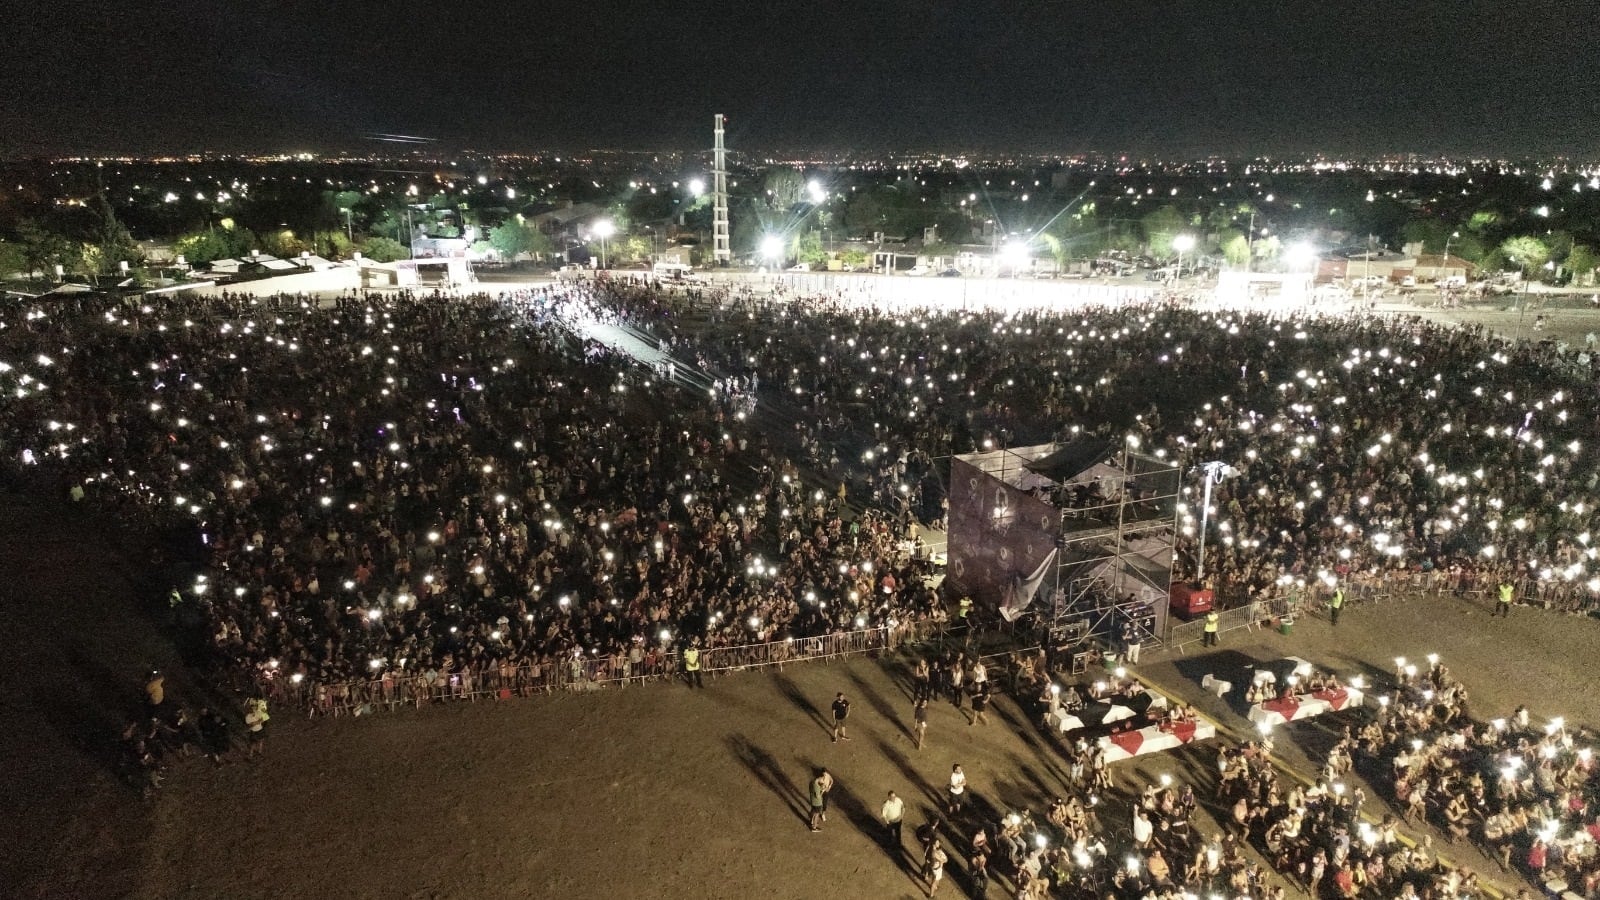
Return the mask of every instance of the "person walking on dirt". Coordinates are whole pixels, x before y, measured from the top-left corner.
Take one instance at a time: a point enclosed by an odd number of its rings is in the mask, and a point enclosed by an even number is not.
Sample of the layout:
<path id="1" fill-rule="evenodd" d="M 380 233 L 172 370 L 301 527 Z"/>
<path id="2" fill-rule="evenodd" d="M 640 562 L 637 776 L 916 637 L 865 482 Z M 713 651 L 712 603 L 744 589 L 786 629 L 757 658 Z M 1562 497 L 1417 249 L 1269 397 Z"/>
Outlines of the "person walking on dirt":
<path id="1" fill-rule="evenodd" d="M 988 857 L 986 853 L 980 850 L 974 852 L 969 861 L 969 876 L 971 896 L 977 900 L 982 900 L 986 897 L 988 886 Z"/>
<path id="2" fill-rule="evenodd" d="M 258 756 L 264 751 L 265 725 L 270 720 L 267 701 L 263 698 L 255 698 L 246 702 L 246 713 L 244 717 L 244 721 L 247 728 L 248 748 L 247 755 L 252 758 Z"/>
<path id="3" fill-rule="evenodd" d="M 1502 579 L 1498 586 L 1498 590 L 1496 608 L 1490 617 L 1499 616 L 1507 619 L 1514 597 L 1514 588 L 1509 579 Z"/>
<path id="4" fill-rule="evenodd" d="M 913 701 L 930 696 L 931 673 L 926 659 L 918 659 L 912 673 L 913 687 Z"/>
<path id="5" fill-rule="evenodd" d="M 913 711 L 914 722 L 912 732 L 912 739 L 917 750 L 922 749 L 927 727 L 927 707 L 928 701 L 926 697 L 921 697 L 916 700 Z"/>
<path id="6" fill-rule="evenodd" d="M 825 769 L 817 773 L 810 783 L 809 790 L 810 816 L 809 821 L 811 833 L 820 833 L 824 815 L 826 788 L 824 779 Z"/>
<path id="7" fill-rule="evenodd" d="M 1330 614 L 1330 621 L 1333 626 L 1337 626 L 1339 621 L 1340 613 L 1345 599 L 1345 595 L 1342 586 L 1335 588 L 1329 604 Z"/>
<path id="8" fill-rule="evenodd" d="M 968 726 L 980 724 L 987 725 L 986 711 L 989 700 L 989 695 L 986 687 L 975 690 L 972 696 L 972 705 L 973 715 Z"/>
<path id="9" fill-rule="evenodd" d="M 1204 630 L 1203 646 L 1216 646 L 1218 643 L 1218 636 L 1220 617 L 1218 613 L 1214 610 L 1206 614 Z"/>
<path id="10" fill-rule="evenodd" d="M 846 732 L 846 723 L 850 710 L 850 702 L 843 692 L 838 692 L 832 704 L 833 723 L 834 721 L 832 741 L 836 743 L 841 740 L 850 740 Z"/>
<path id="11" fill-rule="evenodd" d="M 928 880 L 929 884 L 927 896 L 931 898 L 936 892 L 944 876 L 944 868 L 949 857 L 940 844 L 935 843 L 930 859 Z"/>

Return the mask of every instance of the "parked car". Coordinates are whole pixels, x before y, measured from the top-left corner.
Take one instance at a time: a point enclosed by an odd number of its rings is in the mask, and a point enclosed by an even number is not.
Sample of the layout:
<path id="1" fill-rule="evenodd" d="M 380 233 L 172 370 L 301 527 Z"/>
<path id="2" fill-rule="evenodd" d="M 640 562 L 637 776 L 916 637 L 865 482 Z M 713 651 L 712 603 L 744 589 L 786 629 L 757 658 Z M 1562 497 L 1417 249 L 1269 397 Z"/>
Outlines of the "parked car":
<path id="1" fill-rule="evenodd" d="M 962 273 L 958 269 L 951 267 L 943 270 L 938 273 L 938 277 L 960 277 Z"/>
<path id="2" fill-rule="evenodd" d="M 930 274 L 931 270 L 928 266 L 919 265 L 907 270 L 902 274 L 910 276 L 920 277 Z"/>

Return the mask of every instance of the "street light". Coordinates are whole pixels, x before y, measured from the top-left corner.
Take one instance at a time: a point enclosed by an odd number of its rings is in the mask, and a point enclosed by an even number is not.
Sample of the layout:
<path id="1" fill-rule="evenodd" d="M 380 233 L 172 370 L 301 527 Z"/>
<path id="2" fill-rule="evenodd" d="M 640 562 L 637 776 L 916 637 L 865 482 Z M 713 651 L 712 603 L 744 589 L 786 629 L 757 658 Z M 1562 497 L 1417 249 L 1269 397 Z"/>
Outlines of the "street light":
<path id="1" fill-rule="evenodd" d="M 353 244 L 353 228 L 351 214 L 351 209 L 346 207 L 341 207 L 340 210 L 345 216 L 347 228 L 347 237 Z"/>
<path id="2" fill-rule="evenodd" d="M 1435 274 L 1435 280 L 1439 281 L 1442 273 L 1448 271 L 1450 255 L 1450 245 L 1453 239 L 1459 238 L 1459 231 L 1454 231 L 1447 238 L 1444 245 L 1444 252 L 1439 269 Z"/>
<path id="3" fill-rule="evenodd" d="M 1011 241 L 1004 246 L 1001 253 L 1003 262 L 1010 267 L 1014 276 L 1030 263 L 1030 255 L 1028 246 L 1020 241 Z"/>
<path id="4" fill-rule="evenodd" d="M 1193 236 L 1188 234 L 1180 234 L 1173 238 L 1172 245 L 1178 254 L 1177 267 L 1177 276 L 1182 277 L 1182 266 L 1183 256 L 1185 252 L 1192 249 L 1195 245 L 1195 240 Z"/>
<path id="5" fill-rule="evenodd" d="M 776 266 L 781 258 L 784 251 L 784 242 L 782 238 L 776 235 L 769 235 L 763 238 L 760 247 L 762 256 L 770 261 Z"/>
<path id="6" fill-rule="evenodd" d="M 702 179 L 696 178 L 689 181 L 689 190 L 691 195 L 698 198 L 704 194 L 705 190 L 705 183 Z"/>
<path id="7" fill-rule="evenodd" d="M 601 241 L 602 256 L 601 261 L 601 269 L 608 269 L 607 260 L 606 243 L 608 238 L 615 233 L 615 224 L 610 220 L 601 220 L 594 225 L 594 233 L 600 237 Z"/>

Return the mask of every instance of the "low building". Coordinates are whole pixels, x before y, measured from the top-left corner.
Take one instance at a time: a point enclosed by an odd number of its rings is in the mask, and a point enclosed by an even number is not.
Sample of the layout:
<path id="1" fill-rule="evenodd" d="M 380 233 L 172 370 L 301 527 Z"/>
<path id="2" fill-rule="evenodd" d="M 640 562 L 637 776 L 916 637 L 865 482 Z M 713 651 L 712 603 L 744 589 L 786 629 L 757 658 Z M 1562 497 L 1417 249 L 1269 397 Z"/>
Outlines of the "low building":
<path id="1" fill-rule="evenodd" d="M 1476 268 L 1471 262 L 1453 255 L 1446 256 L 1436 255 L 1422 255 L 1417 258 L 1412 274 L 1418 283 L 1429 283 L 1454 278 L 1471 279 Z"/>

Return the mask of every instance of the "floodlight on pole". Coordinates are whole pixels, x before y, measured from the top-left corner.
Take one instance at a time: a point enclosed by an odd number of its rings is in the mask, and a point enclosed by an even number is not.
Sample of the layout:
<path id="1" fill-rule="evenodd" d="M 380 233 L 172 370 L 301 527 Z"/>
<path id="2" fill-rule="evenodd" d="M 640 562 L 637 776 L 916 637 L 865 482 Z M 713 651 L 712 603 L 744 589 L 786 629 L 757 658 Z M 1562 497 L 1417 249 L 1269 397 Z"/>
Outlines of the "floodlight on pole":
<path id="1" fill-rule="evenodd" d="M 1195 240 L 1193 236 L 1189 234 L 1179 234 L 1173 238 L 1172 245 L 1177 253 L 1177 276 L 1182 277 L 1182 266 L 1184 253 L 1194 248 L 1195 244 Z"/>
<path id="2" fill-rule="evenodd" d="M 1001 250 L 1002 261 L 1012 270 L 1014 274 L 1028 265 L 1030 261 L 1030 253 L 1027 245 L 1020 241 L 1010 241 Z"/>
<path id="3" fill-rule="evenodd" d="M 814 205 L 819 205 L 827 199 L 827 192 L 818 180 L 812 179 L 808 182 L 807 189 L 811 200 Z"/>
<path id="4" fill-rule="evenodd" d="M 615 233 L 615 224 L 610 220 L 601 220 L 594 225 L 594 233 L 600 237 L 602 250 L 601 265 L 601 269 L 607 269 L 606 246 L 607 239 Z"/>
<path id="5" fill-rule="evenodd" d="M 782 238 L 776 235 L 769 235 L 763 238 L 760 247 L 762 256 L 776 263 L 782 257 L 784 250 L 784 242 Z"/>
<path id="6" fill-rule="evenodd" d="M 697 178 L 689 180 L 689 191 L 691 195 L 698 198 L 705 193 L 705 183 L 703 179 Z"/>
<path id="7" fill-rule="evenodd" d="M 1293 268 L 1297 269 L 1310 264 L 1315 259 L 1315 250 L 1311 245 L 1302 242 L 1290 246 L 1285 255 L 1286 262 Z"/>

